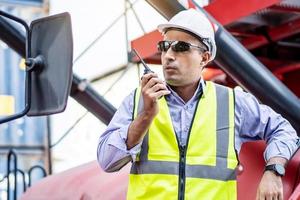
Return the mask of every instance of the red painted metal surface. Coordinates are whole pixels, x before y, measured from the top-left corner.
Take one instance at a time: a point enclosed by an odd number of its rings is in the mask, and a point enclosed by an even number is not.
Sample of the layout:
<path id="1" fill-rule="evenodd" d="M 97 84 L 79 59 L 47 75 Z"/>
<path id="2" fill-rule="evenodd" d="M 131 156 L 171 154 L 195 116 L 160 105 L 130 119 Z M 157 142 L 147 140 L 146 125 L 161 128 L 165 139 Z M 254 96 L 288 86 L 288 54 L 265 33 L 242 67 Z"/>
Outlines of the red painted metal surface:
<path id="1" fill-rule="evenodd" d="M 241 18 L 249 15 L 257 11 L 268 7 L 280 2 L 280 0 L 249 0 L 245 1 L 229 0 L 215 0 L 207 6 L 206 5 L 205 10 L 209 12 L 217 21 L 223 25 L 226 25 L 237 20 Z"/>
<path id="2" fill-rule="evenodd" d="M 299 184 L 294 191 L 290 197 L 289 200 L 299 200 L 300 198 L 300 184 Z"/>
<path id="3" fill-rule="evenodd" d="M 294 71 L 287 73 L 286 72 L 283 76 L 283 83 L 287 85 L 290 89 L 292 91 L 299 97 L 300 97 L 300 89 L 299 85 L 300 81 L 299 82 L 300 78 L 300 70 Z"/>
<path id="4" fill-rule="evenodd" d="M 289 88 L 296 96 L 300 97 L 300 89 L 299 85 L 300 75 L 300 63 L 298 62 L 294 62 L 287 60 L 270 59 L 261 57 L 258 57 L 259 61 L 261 61 L 264 65 L 268 67 L 271 72 Z"/>
<path id="5" fill-rule="evenodd" d="M 289 6 L 288 6 L 275 5 L 271 7 L 269 8 L 275 11 L 286 12 L 296 12 L 300 13 L 300 8 Z"/>
<path id="6" fill-rule="evenodd" d="M 137 50 L 141 56 L 146 62 L 148 58 L 149 59 L 153 59 L 151 60 L 155 62 L 154 63 L 152 62 L 150 63 L 154 64 L 158 62 L 160 63 L 160 57 L 157 57 L 158 52 L 157 49 L 157 42 L 163 39 L 161 33 L 156 30 L 142 36 L 142 37 L 136 39 L 131 42 L 131 47 Z M 133 61 L 137 61 L 138 59 L 139 58 L 135 57 L 134 56 Z M 156 60 L 152 58 L 156 56 Z"/>
<path id="7" fill-rule="evenodd" d="M 300 70 L 300 63 L 294 63 L 284 66 L 281 67 L 273 71 L 274 74 L 277 75 L 283 75 L 283 74 L 291 72 Z"/>
<path id="8" fill-rule="evenodd" d="M 206 80 L 211 80 L 215 77 L 222 75 L 224 75 L 224 72 L 222 70 L 213 68 L 205 68 L 202 73 L 202 75 L 205 81 Z"/>
<path id="9" fill-rule="evenodd" d="M 300 19 L 297 20 L 293 21 L 292 21 L 276 27 L 272 28 L 268 31 L 268 34 L 270 38 L 272 41 L 276 41 L 280 40 L 284 38 L 287 38 L 293 35 L 300 33 Z M 246 48 L 250 50 L 260 47 L 269 43 L 269 42 L 265 36 L 261 35 L 257 35 L 255 36 L 246 38 L 241 42 Z"/>
<path id="10" fill-rule="evenodd" d="M 31 187 L 27 191 L 20 199 L 23 200 L 51 200 L 55 199 L 74 200 L 95 200 L 93 199 L 109 200 L 116 199 L 121 200 L 126 198 L 127 184 L 128 182 L 129 164 L 119 172 L 113 173 L 106 173 L 101 170 L 96 161 L 66 171 L 59 174 L 53 175 L 45 178 Z M 251 142 L 243 144 L 239 157 L 243 169 L 238 176 L 238 200 L 251 200 L 255 199 L 256 190 L 261 178 L 265 164 L 263 157 L 263 151 L 265 148 L 265 143 L 261 141 L 256 142 Z M 294 200 L 300 198 L 299 173 L 300 155 L 300 151 L 298 151 L 288 165 L 286 169 L 286 174 L 283 179 L 284 193 L 285 200 L 289 198 Z"/>

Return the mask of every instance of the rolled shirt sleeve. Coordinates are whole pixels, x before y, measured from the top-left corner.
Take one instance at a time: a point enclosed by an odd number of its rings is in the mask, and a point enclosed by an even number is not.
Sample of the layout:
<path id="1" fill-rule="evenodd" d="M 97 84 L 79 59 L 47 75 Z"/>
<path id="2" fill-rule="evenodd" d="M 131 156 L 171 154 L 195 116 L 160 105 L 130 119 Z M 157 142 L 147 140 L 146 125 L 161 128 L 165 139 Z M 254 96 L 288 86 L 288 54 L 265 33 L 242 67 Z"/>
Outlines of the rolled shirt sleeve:
<path id="1" fill-rule="evenodd" d="M 243 142 L 252 141 L 256 140 L 261 139 L 265 140 L 267 144 L 264 154 L 265 161 L 267 161 L 273 157 L 281 157 L 285 158 L 289 160 L 298 147 L 298 137 L 295 130 L 287 120 L 267 106 L 259 103 L 255 97 L 249 93 L 244 92 L 239 90 L 235 90 L 235 107 L 236 105 L 235 114 L 235 119 L 236 149 L 239 151 Z"/>
<path id="2" fill-rule="evenodd" d="M 132 121 L 133 100 L 134 92 L 131 92 L 124 100 L 119 108 L 114 115 L 106 130 L 100 137 L 97 152 L 97 158 L 100 165 L 104 171 L 111 172 L 121 169 L 124 165 L 133 160 L 134 162 L 136 155 L 140 152 L 141 148 L 141 143 L 132 148 L 128 150 L 126 144 L 127 135 L 129 126 Z"/>

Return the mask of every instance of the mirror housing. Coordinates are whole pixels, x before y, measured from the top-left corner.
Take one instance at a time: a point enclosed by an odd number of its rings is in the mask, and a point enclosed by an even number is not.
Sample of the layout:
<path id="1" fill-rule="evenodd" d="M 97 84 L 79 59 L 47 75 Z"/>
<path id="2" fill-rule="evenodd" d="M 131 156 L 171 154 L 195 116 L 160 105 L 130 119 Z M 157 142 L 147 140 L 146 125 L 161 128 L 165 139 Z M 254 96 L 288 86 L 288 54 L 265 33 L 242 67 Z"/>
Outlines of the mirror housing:
<path id="1" fill-rule="evenodd" d="M 21 19 L 4 12 L 0 10 L 0 16 L 2 16 L 13 20 L 23 25 L 26 30 L 26 48 L 25 56 L 26 72 L 25 97 L 25 109 L 19 113 L 0 119 L 0 124 L 16 119 L 25 115 L 32 116 L 36 116 L 47 115 L 57 113 L 64 111 L 71 88 L 72 78 L 73 43 L 71 24 L 71 19 L 69 13 L 64 13 L 43 18 L 33 21 L 29 28 L 26 22 Z"/>
<path id="2" fill-rule="evenodd" d="M 72 79 L 73 46 L 71 23 L 70 15 L 66 13 L 56 15 L 47 17 L 36 20 L 31 23 L 29 36 L 31 45 L 31 57 L 39 59 L 42 64 L 38 64 L 36 69 L 31 72 L 31 106 L 27 115 L 30 116 L 35 116 L 46 115 L 63 112 L 66 106 L 71 87 Z"/>

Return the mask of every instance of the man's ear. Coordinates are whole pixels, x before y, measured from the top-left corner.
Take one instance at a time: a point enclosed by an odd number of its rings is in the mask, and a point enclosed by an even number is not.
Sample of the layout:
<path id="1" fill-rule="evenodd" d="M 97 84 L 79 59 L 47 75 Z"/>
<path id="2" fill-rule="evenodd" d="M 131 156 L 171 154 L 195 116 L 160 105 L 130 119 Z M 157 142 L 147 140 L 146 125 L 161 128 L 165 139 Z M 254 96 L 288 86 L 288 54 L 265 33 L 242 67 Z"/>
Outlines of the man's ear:
<path id="1" fill-rule="evenodd" d="M 206 51 L 206 52 L 203 53 L 202 56 L 201 66 L 203 66 L 207 65 L 208 61 L 209 62 L 211 55 L 210 53 Z"/>

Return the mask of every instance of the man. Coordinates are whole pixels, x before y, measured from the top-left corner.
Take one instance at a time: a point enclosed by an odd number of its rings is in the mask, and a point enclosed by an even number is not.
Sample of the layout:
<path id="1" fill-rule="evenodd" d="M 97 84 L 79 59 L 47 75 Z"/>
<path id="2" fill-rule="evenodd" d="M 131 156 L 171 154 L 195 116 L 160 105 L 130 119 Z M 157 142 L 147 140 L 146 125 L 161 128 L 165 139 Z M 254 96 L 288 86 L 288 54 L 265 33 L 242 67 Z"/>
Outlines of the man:
<path id="1" fill-rule="evenodd" d="M 213 60 L 216 54 L 216 47 L 214 39 L 214 31 L 212 25 L 204 15 L 190 8 L 177 14 L 168 23 L 157 26 L 159 30 L 163 35 L 164 40 L 158 43 L 158 48 L 161 52 L 161 58 L 165 82 L 159 79 L 155 73 L 149 73 L 142 76 L 141 86 L 126 98 L 114 116 L 107 129 L 101 136 L 98 148 L 98 160 L 103 169 L 108 172 L 117 171 L 128 162 L 132 161 L 127 199 L 236 199 L 236 180 L 235 169 L 238 164 L 237 155 L 243 142 L 261 139 L 265 139 L 268 145 L 265 151 L 266 168 L 257 191 L 257 199 L 283 199 L 283 193 L 281 177 L 284 173 L 284 167 L 291 156 L 297 148 L 297 136 L 295 131 L 287 121 L 269 107 L 259 104 L 255 97 L 247 93 L 204 81 L 201 76 L 202 69 L 209 61 Z"/>

